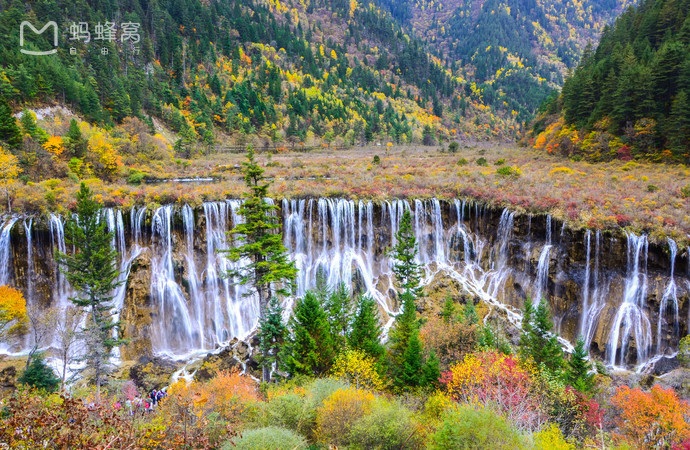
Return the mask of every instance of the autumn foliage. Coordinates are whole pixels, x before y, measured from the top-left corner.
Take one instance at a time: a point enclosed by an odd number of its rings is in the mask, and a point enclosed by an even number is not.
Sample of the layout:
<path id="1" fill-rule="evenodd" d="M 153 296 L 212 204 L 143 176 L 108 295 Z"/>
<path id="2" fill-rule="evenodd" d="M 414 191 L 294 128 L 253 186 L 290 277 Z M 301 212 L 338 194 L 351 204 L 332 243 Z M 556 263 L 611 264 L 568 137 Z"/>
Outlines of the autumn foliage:
<path id="1" fill-rule="evenodd" d="M 539 428 L 546 422 L 547 417 L 540 404 L 540 399 L 534 392 L 534 373 L 512 356 L 502 354 L 492 351 L 488 351 L 466 355 L 463 361 L 452 366 L 450 370 L 442 374 L 441 383 L 448 394 L 458 402 L 482 407 L 487 406 L 496 408 L 512 422 L 520 428 L 534 430 Z"/>
<path id="2" fill-rule="evenodd" d="M 616 421 L 622 435 L 642 447 L 666 447 L 679 444 L 690 437 L 690 425 L 687 421 L 690 417 L 690 405 L 685 401 L 681 401 L 673 389 L 665 389 L 655 384 L 649 392 L 644 392 L 639 389 L 631 389 L 626 386 L 619 388 L 612 400 L 612 404 L 621 410 Z"/>
<path id="3" fill-rule="evenodd" d="M 0 286 L 0 338 L 22 331 L 27 322 L 26 303 L 21 292 L 9 286 Z"/>

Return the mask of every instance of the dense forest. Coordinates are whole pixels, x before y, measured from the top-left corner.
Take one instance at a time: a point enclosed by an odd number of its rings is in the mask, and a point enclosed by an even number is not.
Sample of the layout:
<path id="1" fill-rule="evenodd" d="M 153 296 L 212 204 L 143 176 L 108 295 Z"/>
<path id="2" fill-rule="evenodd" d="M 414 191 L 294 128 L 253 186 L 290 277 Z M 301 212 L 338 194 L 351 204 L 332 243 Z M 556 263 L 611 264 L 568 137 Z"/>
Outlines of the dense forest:
<path id="1" fill-rule="evenodd" d="M 647 0 L 635 9 L 630 9 L 616 21 L 615 26 L 606 28 L 596 49 L 588 47 L 585 51 L 579 66 L 565 82 L 560 96 L 553 96 L 542 107 L 540 116 L 533 124 L 530 137 L 537 148 L 595 161 L 608 160 L 613 158 L 684 162 L 690 161 L 690 110 L 688 106 L 690 83 L 690 2 L 681 0 Z"/>
<path id="2" fill-rule="evenodd" d="M 461 70 L 470 87 L 480 93 L 483 102 L 495 111 L 514 112 L 520 122 L 529 119 L 554 88 L 560 88 L 567 70 L 575 66 L 587 42 L 598 39 L 603 28 L 619 13 L 632 2 L 619 0 L 568 2 L 564 1 L 542 2 L 531 0 L 488 0 L 484 1 L 456 0 L 427 1 L 421 0 L 394 2 L 384 0 L 392 15 L 405 23 L 410 23 L 420 38 L 434 46 L 456 68 Z"/>
<path id="3" fill-rule="evenodd" d="M 67 104 L 91 122 L 108 126 L 121 123 L 125 117 L 137 117 L 153 126 L 152 117 L 162 119 L 180 138 L 182 147 L 197 143 L 211 144 L 221 134 L 259 135 L 268 141 L 316 142 L 317 138 L 328 143 L 337 139 L 341 146 L 385 140 L 401 143 L 435 143 L 465 133 L 481 139 L 516 134 L 516 122 L 510 114 L 494 115 L 484 106 L 479 92 L 475 92 L 433 53 L 433 48 L 409 34 L 390 14 L 372 4 L 360 5 L 355 2 L 201 2 L 197 0 L 160 1 L 100 2 L 1 2 L 4 13 L 0 19 L 0 34 L 7 37 L 0 44 L 3 66 L 0 72 L 0 94 L 14 110 L 57 102 Z M 24 55 L 16 50 L 22 20 L 43 24 L 49 20 L 57 21 L 62 31 L 57 55 L 39 57 Z M 96 26 L 111 21 L 115 26 L 114 40 L 97 40 Z M 140 42 L 124 38 L 123 23 L 140 24 Z M 28 38 L 30 48 L 42 48 L 50 44 L 48 33 Z M 73 32 L 72 27 L 79 23 L 94 36 L 93 41 Z"/>

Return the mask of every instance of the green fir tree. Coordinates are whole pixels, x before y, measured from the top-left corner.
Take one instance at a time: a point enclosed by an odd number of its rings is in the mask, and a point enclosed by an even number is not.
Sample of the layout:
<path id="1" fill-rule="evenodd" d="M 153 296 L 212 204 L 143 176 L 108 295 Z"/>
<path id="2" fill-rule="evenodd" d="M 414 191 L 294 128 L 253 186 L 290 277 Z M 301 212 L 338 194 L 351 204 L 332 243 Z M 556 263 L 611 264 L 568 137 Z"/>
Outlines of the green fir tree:
<path id="1" fill-rule="evenodd" d="M 259 300 L 260 321 L 265 318 L 268 301 L 275 295 L 286 295 L 290 293 L 297 273 L 294 263 L 288 259 L 287 251 L 283 244 L 280 218 L 277 213 L 277 206 L 267 200 L 270 183 L 265 180 L 263 168 L 256 162 L 253 148 L 249 146 L 247 154 L 247 162 L 242 163 L 245 182 L 248 192 L 244 194 L 244 201 L 238 212 L 245 220 L 237 225 L 228 233 L 239 241 L 239 245 L 226 251 L 232 261 L 238 261 L 243 258 L 248 258 L 250 262 L 246 265 L 226 273 L 237 283 L 243 285 L 251 285 Z M 268 367 L 263 368 L 263 380 L 268 381 Z"/>
<path id="2" fill-rule="evenodd" d="M 73 288 L 77 291 L 77 295 L 69 299 L 76 305 L 85 310 L 90 316 L 85 330 L 86 348 L 84 358 L 89 369 L 93 370 L 93 377 L 96 384 L 98 397 L 100 400 L 100 389 L 109 366 L 109 361 L 113 348 L 124 342 L 117 337 L 117 323 L 113 321 L 114 310 L 112 302 L 114 290 L 121 284 L 118 280 L 119 270 L 116 263 L 118 254 L 111 246 L 115 235 L 107 230 L 107 221 L 103 220 L 102 206 L 94 200 L 90 189 L 83 182 L 77 195 L 76 216 L 72 216 L 65 224 L 65 240 L 67 247 L 75 249 L 73 254 L 57 253 L 57 259 L 60 268 Z"/>

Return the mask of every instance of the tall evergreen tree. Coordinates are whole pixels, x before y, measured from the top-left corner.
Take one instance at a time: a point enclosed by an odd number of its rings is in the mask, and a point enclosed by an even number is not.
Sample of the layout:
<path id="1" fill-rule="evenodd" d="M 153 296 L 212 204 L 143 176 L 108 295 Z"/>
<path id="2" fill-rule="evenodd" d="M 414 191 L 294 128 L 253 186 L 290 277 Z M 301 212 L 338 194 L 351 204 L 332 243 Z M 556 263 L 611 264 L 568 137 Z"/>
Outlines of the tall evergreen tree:
<path id="1" fill-rule="evenodd" d="M 88 143 L 84 138 L 78 125 L 77 121 L 75 119 L 71 119 L 65 143 L 70 152 L 73 157 L 79 158 L 83 158 L 86 154 L 87 147 Z"/>
<path id="2" fill-rule="evenodd" d="M 279 356 L 285 340 L 287 329 L 283 321 L 283 309 L 276 297 L 272 297 L 267 306 L 267 310 L 265 315 L 260 321 L 257 335 L 260 343 L 261 354 L 259 360 L 260 365 L 270 371 L 274 364 L 280 366 Z"/>
<path id="3" fill-rule="evenodd" d="M 341 350 L 345 347 L 349 330 L 353 308 L 351 295 L 343 282 L 331 292 L 326 298 L 324 307 L 331 327 L 331 332 L 335 348 Z"/>
<path id="4" fill-rule="evenodd" d="M 317 376 L 325 374 L 331 367 L 335 356 L 328 319 L 326 314 L 316 295 L 311 292 L 307 292 L 304 297 L 297 302 L 290 322 L 288 343 L 284 346 L 282 359 L 285 369 L 292 375 L 300 375 Z"/>
<path id="5" fill-rule="evenodd" d="M 418 387 L 424 383 L 424 375 L 421 370 L 424 366 L 422 359 L 423 359 L 421 344 L 419 337 L 419 332 L 410 334 L 403 356 L 402 364 L 396 375 L 395 384 L 399 387 Z"/>
<path id="6" fill-rule="evenodd" d="M 590 373 L 592 369 L 592 364 L 587 359 L 587 352 L 584 341 L 582 337 L 578 337 L 573 353 L 570 357 L 567 365 L 566 380 L 572 387 L 581 392 L 587 393 L 591 392 L 594 386 L 594 374 Z"/>
<path id="7" fill-rule="evenodd" d="M 12 115 L 12 111 L 7 101 L 2 97 L 0 97 L 0 141 L 5 142 L 10 147 L 16 149 L 20 147 L 22 143 L 22 135 L 14 117 Z"/>
<path id="8" fill-rule="evenodd" d="M 254 292 L 258 294 L 260 316 L 260 320 L 264 320 L 268 300 L 275 295 L 287 295 L 296 277 L 297 270 L 293 262 L 288 259 L 287 251 L 283 244 L 280 219 L 276 212 L 278 207 L 267 200 L 270 183 L 265 180 L 263 168 L 256 163 L 254 149 L 250 146 L 247 153 L 247 162 L 243 163 L 244 177 L 248 192 L 243 195 L 244 202 L 237 212 L 244 218 L 244 222 L 236 225 L 229 233 L 237 238 L 239 245 L 226 251 L 232 260 L 238 261 L 242 258 L 248 258 L 251 262 L 241 268 L 229 271 L 227 275 L 235 278 L 238 284 L 251 284 Z M 269 369 L 264 366 L 263 373 L 264 381 L 268 381 Z"/>
<path id="9" fill-rule="evenodd" d="M 84 357 L 88 368 L 93 370 L 99 401 L 100 389 L 114 347 L 124 342 L 117 337 L 117 323 L 113 321 L 114 310 L 112 302 L 114 290 L 121 284 L 118 280 L 119 272 L 117 265 L 117 251 L 111 246 L 115 235 L 107 230 L 107 221 L 102 219 L 102 206 L 94 200 L 90 189 L 83 182 L 77 195 L 76 216 L 72 216 L 65 224 L 65 240 L 68 248 L 74 248 L 74 254 L 56 253 L 60 269 L 77 292 L 77 296 L 69 298 L 75 305 L 84 309 L 89 315 L 89 320 L 86 326 L 85 337 L 87 346 Z"/>
<path id="10" fill-rule="evenodd" d="M 551 333 L 553 326 L 546 302 L 542 300 L 535 309 L 532 305 L 530 300 L 526 300 L 523 313 L 522 332 L 520 340 L 520 355 L 525 359 L 531 359 L 535 363 L 556 374 L 560 374 L 563 367 L 563 356 L 561 347 L 556 336 Z"/>
<path id="11" fill-rule="evenodd" d="M 416 298 L 421 294 L 420 281 L 420 265 L 416 262 L 417 252 L 417 243 L 412 227 L 412 219 L 410 211 L 406 210 L 401 217 L 400 226 L 396 236 L 396 244 L 390 253 L 394 261 L 394 272 L 399 285 L 403 291 L 399 294 L 402 304 L 402 312 L 396 316 L 394 325 L 390 333 L 390 348 L 391 366 L 394 380 L 399 387 L 409 386 L 414 387 L 420 384 L 420 370 L 423 365 L 421 347 L 419 340 L 419 324 L 416 318 Z M 416 378 L 412 376 L 412 370 L 417 370 Z"/>
<path id="12" fill-rule="evenodd" d="M 380 340 L 382 332 L 377 304 L 375 300 L 367 296 L 361 295 L 358 300 L 356 311 L 352 320 L 350 330 L 348 337 L 348 344 L 353 349 L 362 351 L 368 356 L 379 362 L 380 362 L 385 352 L 385 350 Z"/>

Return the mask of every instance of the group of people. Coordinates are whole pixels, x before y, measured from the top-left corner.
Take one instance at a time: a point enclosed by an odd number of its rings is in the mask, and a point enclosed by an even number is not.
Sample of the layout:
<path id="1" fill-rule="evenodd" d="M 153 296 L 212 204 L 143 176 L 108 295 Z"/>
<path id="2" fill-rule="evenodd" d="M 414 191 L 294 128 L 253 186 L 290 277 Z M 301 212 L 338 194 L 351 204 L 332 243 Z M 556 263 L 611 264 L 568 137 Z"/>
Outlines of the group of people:
<path id="1" fill-rule="evenodd" d="M 160 401 L 167 396 L 164 388 L 160 390 L 153 389 L 146 397 L 142 398 L 137 396 L 132 399 L 128 398 L 125 402 L 125 407 L 130 415 L 133 415 L 139 412 L 143 414 L 152 412 Z M 117 410 L 123 406 L 119 401 L 114 405 Z"/>

